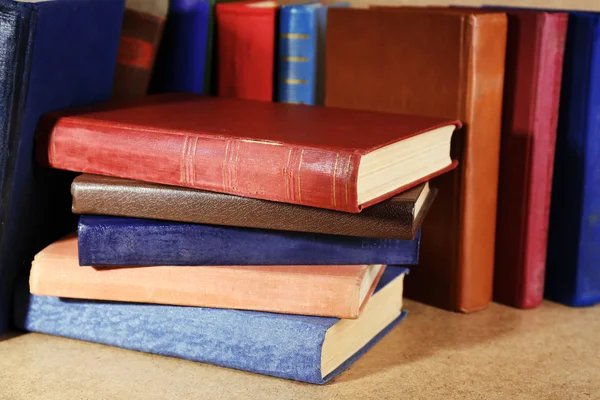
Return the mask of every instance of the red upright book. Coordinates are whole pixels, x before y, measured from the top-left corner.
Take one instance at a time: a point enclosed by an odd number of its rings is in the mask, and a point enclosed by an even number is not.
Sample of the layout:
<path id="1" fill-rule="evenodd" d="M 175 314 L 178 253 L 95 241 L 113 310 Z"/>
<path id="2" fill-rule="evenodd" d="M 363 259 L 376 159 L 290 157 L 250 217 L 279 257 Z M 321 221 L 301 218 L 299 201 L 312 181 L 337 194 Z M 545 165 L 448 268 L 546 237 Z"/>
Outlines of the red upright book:
<path id="1" fill-rule="evenodd" d="M 543 298 L 548 225 L 555 145 L 564 47 L 568 18 L 566 14 L 555 13 L 508 11 L 508 32 L 503 113 L 503 125 L 501 146 L 494 288 L 494 300 L 521 308 L 531 308 L 540 305 Z"/>
<path id="2" fill-rule="evenodd" d="M 222 96 L 254 100 L 272 101 L 274 90 L 274 78 L 276 21 L 278 5 L 275 1 L 222 3 L 216 5 L 217 41 L 217 95 Z"/>
<path id="3" fill-rule="evenodd" d="M 46 116 L 40 123 L 37 149 L 40 162 L 55 168 L 201 189 L 275 201 L 353 212 L 383 200 L 453 168 L 456 164 L 450 158 L 450 145 L 453 132 L 460 123 L 452 120 L 386 113 L 203 96 L 190 94 L 165 94 Z"/>

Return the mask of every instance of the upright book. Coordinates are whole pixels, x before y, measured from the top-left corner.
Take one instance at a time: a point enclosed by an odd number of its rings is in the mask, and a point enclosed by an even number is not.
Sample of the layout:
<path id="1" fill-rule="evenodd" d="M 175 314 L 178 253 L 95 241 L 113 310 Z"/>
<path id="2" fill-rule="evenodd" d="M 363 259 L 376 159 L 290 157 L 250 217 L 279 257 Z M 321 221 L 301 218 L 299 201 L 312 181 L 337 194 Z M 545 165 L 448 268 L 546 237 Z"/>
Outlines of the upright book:
<path id="1" fill-rule="evenodd" d="M 275 68 L 275 37 L 277 25 L 277 13 L 279 6 L 276 1 L 244 1 L 228 3 L 217 4 L 216 11 L 217 32 L 218 36 L 217 45 L 217 94 L 221 96 L 264 101 L 272 101 L 274 96 Z"/>
<path id="2" fill-rule="evenodd" d="M 154 266 L 130 268 L 86 268 L 79 265 L 77 235 L 70 235 L 45 248 L 34 257 L 29 281 L 31 293 L 39 295 L 98 300 L 239 309 L 307 315 L 326 316 L 354 319 L 358 317 L 365 306 L 385 269 L 385 265 L 289 266 L 223 266 L 218 268 L 203 266 L 180 267 L 176 266 Z"/>
<path id="3" fill-rule="evenodd" d="M 279 17 L 280 22 L 278 44 L 279 48 L 277 64 L 278 65 L 277 96 L 277 101 L 295 103 L 323 105 L 324 101 L 325 56 L 324 52 L 326 35 L 327 11 L 329 7 L 348 7 L 349 3 L 333 3 L 315 2 L 313 3 L 281 5 Z"/>
<path id="4" fill-rule="evenodd" d="M 250 197 L 357 213 L 365 207 L 379 202 L 453 168 L 457 164 L 450 159 L 450 139 L 459 122 L 455 120 L 311 106 L 283 104 L 185 94 L 166 94 L 130 101 L 48 115 L 40 124 L 37 153 L 41 163 L 56 168 L 202 189 Z"/>
<path id="5" fill-rule="evenodd" d="M 494 299 L 502 303 L 522 308 L 531 308 L 539 306 L 543 300 L 551 190 L 562 71 L 568 16 L 563 13 L 508 11 L 508 30 L 506 71 L 504 95 L 502 141 L 501 145 L 494 285 Z"/>
<path id="6" fill-rule="evenodd" d="M 407 270 L 397 267 L 387 267 L 375 292 L 359 318 L 354 320 L 224 309 L 70 300 L 44 296 L 28 295 L 21 290 L 15 304 L 15 323 L 20 329 L 100 343 L 129 349 L 180 358 L 315 384 L 324 384 L 344 370 L 371 347 L 403 319 L 402 304 L 403 278 Z"/>
<path id="7" fill-rule="evenodd" d="M 469 312 L 485 308 L 492 298 L 500 136 L 507 21 L 504 13 L 482 13 L 467 11 L 416 10 L 391 7 L 384 9 L 330 9 L 328 16 L 326 83 L 326 105 L 331 106 L 400 113 L 407 113 L 459 119 L 465 123 L 465 128 L 452 138 L 453 156 L 460 160 L 459 168 L 431 182 L 440 192 L 424 224 L 419 265 L 410 276 L 406 295 L 448 309 Z"/>
<path id="8" fill-rule="evenodd" d="M 424 220 L 437 192 L 425 183 L 382 202 L 367 208 L 360 213 L 348 213 L 337 211 L 269 201 L 205 191 L 88 174 L 82 174 L 73 181 L 71 188 L 73 200 L 72 211 L 77 214 L 87 214 L 108 215 L 253 228 L 319 233 L 323 234 L 410 240 L 414 239 Z"/>
<path id="9" fill-rule="evenodd" d="M 598 135 L 600 100 L 600 14 L 575 12 L 569 14 L 569 18 L 559 119 L 552 196 L 545 295 L 552 300 L 575 306 L 587 306 L 600 302 L 600 222 L 598 217 L 600 210 L 600 139 Z"/>
<path id="10" fill-rule="evenodd" d="M 78 228 L 79 246 L 79 260 L 81 265 L 90 266 L 179 265 L 332 265 L 347 264 L 393 264 L 406 265 L 418 263 L 419 245 L 419 235 L 413 240 L 402 240 L 330 235 L 285 231 L 250 229 L 245 228 L 142 219 L 89 215 L 81 215 Z"/>
<path id="11" fill-rule="evenodd" d="M 0 135 L 0 333 L 9 326 L 11 302 L 15 277 L 21 272 L 28 272 L 23 267 L 29 264 L 37 252 L 46 245 L 74 228 L 76 221 L 72 218 L 68 193 L 72 175 L 37 167 L 33 158 L 35 129 L 41 115 L 51 111 L 106 101 L 110 98 L 115 68 L 124 8 L 124 0 L 59 0 L 29 3 L 3 0 L 0 4 L 2 27 L 0 38 L 1 59 L 0 78 L 2 85 L 0 120 L 3 128 Z"/>
<path id="12" fill-rule="evenodd" d="M 126 0 L 126 7 L 121 34 L 113 92 L 113 98 L 128 98 L 144 96 L 148 92 L 151 75 L 153 70 L 158 49 L 162 36 L 169 0 Z"/>
<path id="13" fill-rule="evenodd" d="M 213 92 L 213 67 L 214 61 L 215 43 L 215 6 L 219 3 L 229 2 L 232 0 L 171 0 L 163 38 L 157 57 L 155 70 L 152 78 L 151 93 L 183 92 L 200 93 L 208 94 Z"/>

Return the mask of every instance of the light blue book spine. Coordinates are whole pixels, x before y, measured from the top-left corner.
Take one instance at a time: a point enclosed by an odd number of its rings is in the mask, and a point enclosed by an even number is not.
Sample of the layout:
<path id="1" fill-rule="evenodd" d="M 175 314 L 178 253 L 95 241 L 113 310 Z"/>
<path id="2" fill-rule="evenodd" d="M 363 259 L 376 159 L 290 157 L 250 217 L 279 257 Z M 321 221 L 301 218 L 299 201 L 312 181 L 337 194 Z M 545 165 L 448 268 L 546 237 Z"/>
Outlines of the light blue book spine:
<path id="1" fill-rule="evenodd" d="M 321 373 L 321 352 L 327 330 L 338 322 L 338 318 L 315 317 L 240 310 L 92 301 L 86 300 L 61 299 L 56 297 L 29 295 L 25 279 L 15 299 L 15 325 L 20 329 L 119 347 L 128 349 L 212 364 L 267 375 L 322 385 L 345 369 L 401 321 L 405 317 L 403 313 L 345 362 L 325 377 Z M 408 270 L 399 267 L 388 267 L 378 284 L 379 289 Z"/>
<path id="2" fill-rule="evenodd" d="M 317 23 L 315 11 L 320 5 L 316 3 L 312 4 L 282 6 L 280 12 L 280 25 L 278 71 L 278 100 L 283 102 L 307 104 L 316 104 L 316 72 L 317 64 L 316 60 L 317 54 Z"/>
<path id="3" fill-rule="evenodd" d="M 324 105 L 325 48 L 327 11 L 329 7 L 348 7 L 350 3 L 339 3 L 328 5 L 322 5 L 318 3 L 281 6 L 280 15 L 280 24 L 279 47 L 277 97 L 278 101 L 314 105 Z"/>

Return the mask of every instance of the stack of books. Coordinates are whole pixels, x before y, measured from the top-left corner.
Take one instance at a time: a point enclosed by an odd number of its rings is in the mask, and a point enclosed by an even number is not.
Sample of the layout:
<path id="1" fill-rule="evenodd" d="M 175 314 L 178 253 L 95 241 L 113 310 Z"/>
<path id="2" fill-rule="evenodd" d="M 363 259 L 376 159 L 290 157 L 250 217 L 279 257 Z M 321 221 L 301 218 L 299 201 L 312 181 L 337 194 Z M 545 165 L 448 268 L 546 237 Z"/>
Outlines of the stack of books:
<path id="1" fill-rule="evenodd" d="M 72 182 L 73 212 L 80 214 L 78 231 L 44 248 L 34 259 L 29 280 L 31 296 L 21 296 L 17 302 L 18 325 L 24 329 L 194 360 L 312 383 L 324 383 L 342 370 L 405 317 L 402 309 L 404 266 L 418 264 L 421 225 L 436 195 L 427 180 L 456 168 L 450 154 L 452 136 L 460 121 L 335 108 L 301 106 L 186 94 L 167 94 L 44 115 L 38 127 L 36 154 L 41 165 L 83 173 Z"/>

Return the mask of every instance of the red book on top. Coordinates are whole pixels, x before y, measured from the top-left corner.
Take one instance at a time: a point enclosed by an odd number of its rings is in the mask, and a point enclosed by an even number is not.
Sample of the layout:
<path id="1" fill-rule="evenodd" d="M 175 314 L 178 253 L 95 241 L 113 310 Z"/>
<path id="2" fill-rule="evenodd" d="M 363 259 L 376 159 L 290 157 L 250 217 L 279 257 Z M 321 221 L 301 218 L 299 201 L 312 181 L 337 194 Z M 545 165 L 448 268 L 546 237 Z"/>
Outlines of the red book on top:
<path id="1" fill-rule="evenodd" d="M 494 289 L 494 297 L 496 301 L 521 308 L 532 308 L 540 305 L 543 299 L 549 213 L 563 59 L 568 15 L 559 13 L 508 11 L 508 26 L 507 53 L 503 111 L 503 124 L 501 144 Z"/>
<path id="2" fill-rule="evenodd" d="M 457 164 L 450 159 L 451 136 L 461 122 L 444 119 L 376 112 L 256 101 L 187 94 L 164 94 L 49 115 L 41 120 L 37 137 L 37 155 L 40 162 L 54 168 L 195 188 L 255 198 L 351 212 L 357 212 L 453 168 Z"/>
<path id="3" fill-rule="evenodd" d="M 272 1 L 250 1 L 246 2 L 222 3 L 216 5 L 217 41 L 217 95 L 255 100 L 273 101 L 274 85 L 275 45 L 276 23 L 278 4 Z"/>

